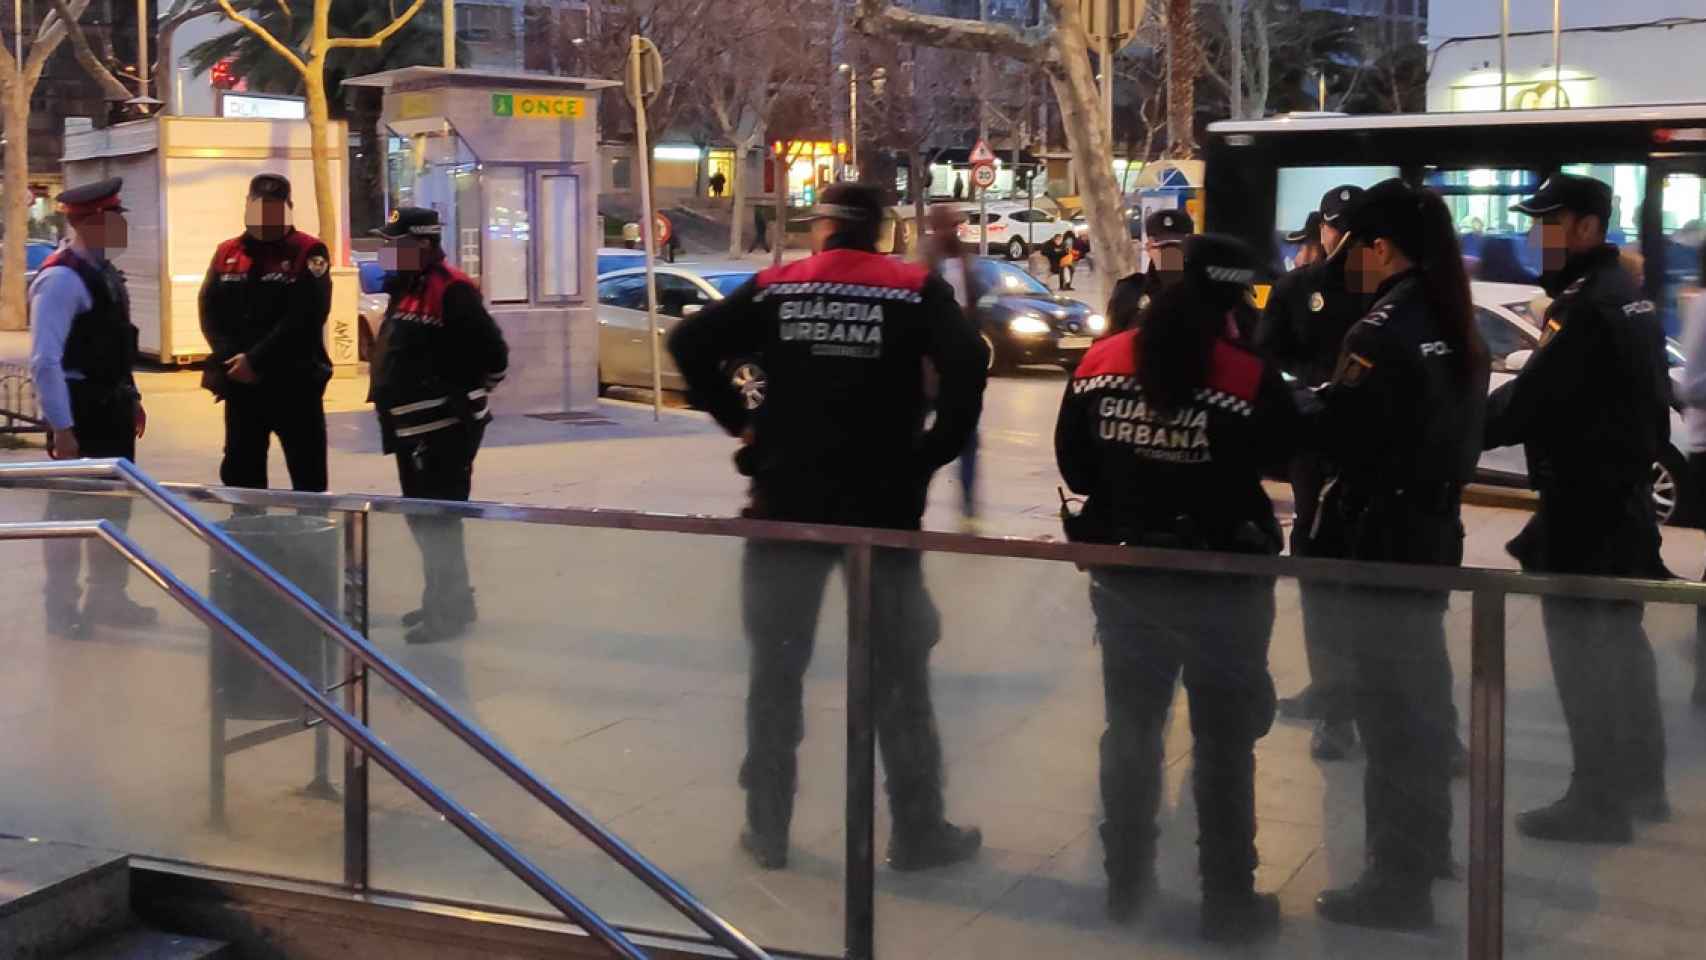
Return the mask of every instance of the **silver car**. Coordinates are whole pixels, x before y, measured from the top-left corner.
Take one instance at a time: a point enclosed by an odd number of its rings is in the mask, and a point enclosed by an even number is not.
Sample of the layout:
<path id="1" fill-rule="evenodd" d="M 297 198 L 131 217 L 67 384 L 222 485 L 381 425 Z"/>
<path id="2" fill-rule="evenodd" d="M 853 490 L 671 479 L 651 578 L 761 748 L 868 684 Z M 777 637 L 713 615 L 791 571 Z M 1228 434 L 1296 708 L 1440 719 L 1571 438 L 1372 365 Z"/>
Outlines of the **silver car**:
<path id="1" fill-rule="evenodd" d="M 1539 287 L 1476 281 L 1472 287 L 1477 326 L 1488 347 L 1492 362 L 1491 389 L 1513 379 L 1539 347 L 1540 319 L 1544 314 L 1545 294 Z M 1681 452 L 1677 441 L 1685 435 L 1681 415 L 1673 406 L 1670 416 L 1670 438 L 1653 467 L 1653 500 L 1660 522 L 1678 523 L 1684 520 L 1680 507 L 1687 460 Z M 1527 485 L 1528 469 L 1524 448 L 1517 446 L 1486 451 L 1479 462 L 1479 472 L 1483 480 L 1502 484 Z M 1680 374 L 1684 359 L 1674 340 L 1666 344 L 1673 383 Z"/>
<path id="2" fill-rule="evenodd" d="M 602 275 L 597 280 L 599 337 L 599 390 L 612 386 L 651 387 L 652 363 L 646 296 L 644 268 L 625 268 Z M 731 294 L 754 275 L 753 268 L 742 265 L 717 266 L 711 265 L 656 265 L 659 336 L 665 339 L 683 317 L 689 316 Z M 729 372 L 746 396 L 750 408 L 762 401 L 763 378 L 755 363 L 738 364 Z M 666 390 L 683 390 L 687 386 L 666 349 L 660 355 L 661 383 Z"/>

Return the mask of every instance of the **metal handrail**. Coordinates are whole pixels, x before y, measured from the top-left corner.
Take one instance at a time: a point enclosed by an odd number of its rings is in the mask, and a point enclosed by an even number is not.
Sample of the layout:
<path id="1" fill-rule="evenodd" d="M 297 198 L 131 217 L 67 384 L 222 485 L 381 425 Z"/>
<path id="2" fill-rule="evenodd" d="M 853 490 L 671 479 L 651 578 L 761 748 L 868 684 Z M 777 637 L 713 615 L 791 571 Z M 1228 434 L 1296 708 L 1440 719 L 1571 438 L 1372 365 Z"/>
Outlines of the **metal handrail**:
<path id="1" fill-rule="evenodd" d="M 127 459 L 30 462 L 0 465 L 0 476 L 34 479 L 85 478 L 121 481 L 209 545 L 232 557 L 308 618 L 319 628 L 453 734 L 676 909 L 721 946 L 743 960 L 769 960 L 769 954 L 701 902 L 691 892 L 529 770 L 515 755 L 472 725 L 434 691 L 312 598 L 218 528 L 191 510 Z"/>
<path id="2" fill-rule="evenodd" d="M 215 632 L 237 645 L 268 675 L 291 690 L 307 707 L 346 737 L 548 902 L 619 955 L 630 960 L 646 960 L 647 955 L 621 933 L 543 871 L 465 807 L 436 786 L 359 721 L 330 701 L 316 685 L 147 553 L 109 520 L 83 521 L 0 522 L 0 541 L 55 539 L 93 539 L 105 542 Z"/>

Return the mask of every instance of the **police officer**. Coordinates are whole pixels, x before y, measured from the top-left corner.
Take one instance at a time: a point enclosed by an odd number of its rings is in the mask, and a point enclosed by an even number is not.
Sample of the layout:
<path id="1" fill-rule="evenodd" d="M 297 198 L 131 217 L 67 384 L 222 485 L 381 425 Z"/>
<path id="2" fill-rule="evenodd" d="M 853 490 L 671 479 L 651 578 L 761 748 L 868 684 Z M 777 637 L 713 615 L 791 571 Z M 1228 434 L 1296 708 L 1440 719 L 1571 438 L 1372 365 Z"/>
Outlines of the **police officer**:
<path id="1" fill-rule="evenodd" d="M 102 458 L 136 459 L 136 441 L 145 433 L 147 418 L 132 374 L 138 343 L 123 275 L 107 258 L 128 246 L 128 228 L 119 196 L 123 180 L 115 178 L 62 192 L 56 199 L 70 229 L 70 244 L 47 258 L 29 290 L 32 376 L 50 432 L 49 451 L 53 459 Z M 56 636 L 81 637 L 93 625 L 146 626 L 158 621 L 158 611 L 136 603 L 125 594 L 130 564 L 103 544 L 89 543 L 87 599 L 80 597 L 79 578 L 83 545 L 75 541 L 48 541 L 44 546 L 46 628 Z M 47 520 L 89 519 L 91 511 L 123 528 L 129 521 L 131 502 L 128 497 L 92 498 L 49 494 Z"/>
<path id="2" fill-rule="evenodd" d="M 1145 250 L 1148 261 L 1147 270 L 1119 279 L 1111 293 L 1106 313 L 1109 320 L 1110 332 L 1118 332 L 1136 327 L 1166 278 L 1177 277 L 1182 265 L 1181 243 L 1194 233 L 1194 225 L 1188 213 L 1182 210 L 1162 210 L 1151 214 L 1144 222 Z"/>
<path id="3" fill-rule="evenodd" d="M 277 434 L 295 491 L 324 492 L 327 488 L 327 438 L 322 396 L 333 369 L 322 338 L 331 302 L 330 254 L 324 242 L 292 226 L 291 182 L 278 174 L 260 174 L 250 181 L 243 234 L 218 245 L 202 287 L 199 300 L 201 327 L 212 349 L 202 383 L 224 405 L 225 443 L 219 478 L 228 487 L 267 488 L 269 436 Z"/>
<path id="4" fill-rule="evenodd" d="M 1373 308 L 1347 333 L 1333 380 L 1320 390 L 1320 448 L 1331 470 L 1310 537 L 1314 555 L 1379 562 L 1458 565 L 1462 559 L 1461 492 L 1478 459 L 1489 368 L 1485 346 L 1476 331 L 1470 290 L 1449 209 L 1438 195 L 1394 179 L 1375 185 L 1342 212 L 1348 233 L 1343 254 L 1349 287 L 1374 298 Z M 1444 623 L 1448 595 L 1405 590 L 1340 586 L 1316 624 L 1349 641 L 1358 725 L 1368 751 L 1364 785 L 1368 868 L 1352 886 L 1320 894 L 1317 911 L 1329 921 L 1377 928 L 1416 929 L 1433 924 L 1432 882 L 1450 869 L 1451 781 L 1455 725 Z"/>
<path id="5" fill-rule="evenodd" d="M 689 387 L 691 401 L 744 441 L 736 463 L 752 481 L 747 516 L 767 520 L 919 530 L 930 476 L 961 453 L 980 416 L 988 355 L 974 328 L 964 319 L 947 282 L 918 266 L 881 256 L 875 248 L 885 206 L 880 192 L 870 185 L 842 183 L 825 188 L 811 219 L 814 256 L 762 272 L 726 299 L 679 323 L 668 344 Z M 748 749 L 739 780 L 747 792 L 747 825 L 741 843 L 763 869 L 785 867 L 796 782 L 796 749 L 803 735 L 802 690 L 826 579 L 843 554 L 840 549 L 751 541 L 743 563 L 744 620 L 752 652 L 747 721 Z M 929 690 L 928 657 L 940 628 L 916 551 L 879 550 L 874 559 L 872 625 L 875 722 L 894 826 L 887 855 L 891 868 L 917 871 L 971 858 L 982 844 L 979 830 L 958 828 L 944 819 L 942 757 Z M 725 372 L 730 360 L 759 356 L 769 378 L 767 401 L 751 414 Z M 933 364 L 939 385 L 933 403 L 924 395 L 923 361 Z"/>
<path id="6" fill-rule="evenodd" d="M 1347 287 L 1343 221 L 1345 209 L 1363 194 L 1362 188 L 1345 183 L 1324 193 L 1318 210 L 1310 215 L 1327 258 L 1317 263 L 1291 271 L 1276 282 L 1253 338 L 1255 347 L 1304 385 L 1317 386 L 1331 381 L 1345 335 L 1363 314 L 1368 303 L 1363 295 Z M 1314 581 L 1300 584 L 1305 647 L 1312 683 L 1301 694 L 1280 701 L 1281 715 L 1317 721 L 1311 740 L 1311 756 L 1328 762 L 1345 759 L 1356 743 L 1354 692 L 1350 682 L 1348 638 L 1337 635 L 1322 622 L 1322 604 L 1334 602 L 1317 590 Z M 1312 556 L 1309 535 L 1327 468 L 1319 450 L 1305 449 L 1291 463 L 1289 472 L 1295 506 L 1290 548 L 1293 556 Z"/>
<path id="7" fill-rule="evenodd" d="M 1277 555 L 1282 534 L 1261 481 L 1263 467 L 1284 462 L 1298 433 L 1299 414 L 1278 370 L 1228 336 L 1242 314 L 1253 314 L 1250 286 L 1256 278 L 1254 254 L 1235 241 L 1207 235 L 1184 242 L 1181 277 L 1157 296 L 1142 327 L 1104 338 L 1086 355 L 1068 387 L 1056 427 L 1057 462 L 1067 486 L 1088 498 L 1067 532 L 1076 541 Z M 1199 819 L 1199 859 L 1203 888 L 1201 935 L 1220 942 L 1246 939 L 1278 924 L 1276 896 L 1255 893 L 1254 743 L 1271 728 L 1275 696 L 1266 658 L 1275 615 L 1273 578 L 1184 575 L 1099 569 L 1091 572 L 1091 600 L 1103 655 L 1107 725 L 1101 741 L 1102 824 L 1110 917 L 1124 922 L 1153 890 L 1165 724 L 1180 671 L 1190 698 L 1194 793 Z"/>
<path id="8" fill-rule="evenodd" d="M 387 224 L 374 232 L 387 241 L 380 258 L 389 275 L 386 287 L 390 300 L 377 340 L 370 397 L 377 407 L 384 451 L 396 455 L 402 494 L 412 498 L 467 501 L 471 493 L 473 465 L 489 420 L 488 392 L 502 380 L 508 368 L 508 349 L 500 329 L 486 309 L 475 281 L 446 262 L 440 239 L 442 227 L 436 210 L 404 207 L 393 211 Z M 477 617 L 460 518 L 410 513 L 407 520 L 424 558 L 423 607 L 404 616 L 409 643 L 430 643 L 459 637 Z"/>
<path id="9" fill-rule="evenodd" d="M 1326 259 L 1326 252 L 1321 236 L 1322 217 L 1317 209 L 1309 213 L 1302 228 L 1285 234 L 1285 242 L 1295 245 L 1297 249 L 1292 261 L 1295 268 L 1301 269 Z"/>
<path id="10" fill-rule="evenodd" d="M 1612 208 L 1612 189 L 1592 178 L 1560 174 L 1548 179 L 1537 193 L 1512 209 L 1536 218 L 1545 258 L 1542 283 L 1554 300 L 1547 310 L 1540 345 L 1518 375 L 1489 398 L 1486 447 L 1523 444 L 1541 507 L 1508 548 L 1527 571 L 1641 577 L 1667 577 L 1659 553 L 1660 535 L 1651 500 L 1650 471 L 1669 432 L 1665 338 L 1655 310 L 1619 262 L 1619 249 L 1605 241 Z M 1538 839 L 1590 842 L 1629 842 L 1633 819 L 1663 821 L 1670 815 L 1665 786 L 1665 740 L 1657 696 L 1655 663 L 1638 604 L 1544 597 L 1542 610 L 1554 674 L 1572 744 L 1573 770 L 1569 791 L 1556 804 L 1518 816 L 1518 831 Z"/>

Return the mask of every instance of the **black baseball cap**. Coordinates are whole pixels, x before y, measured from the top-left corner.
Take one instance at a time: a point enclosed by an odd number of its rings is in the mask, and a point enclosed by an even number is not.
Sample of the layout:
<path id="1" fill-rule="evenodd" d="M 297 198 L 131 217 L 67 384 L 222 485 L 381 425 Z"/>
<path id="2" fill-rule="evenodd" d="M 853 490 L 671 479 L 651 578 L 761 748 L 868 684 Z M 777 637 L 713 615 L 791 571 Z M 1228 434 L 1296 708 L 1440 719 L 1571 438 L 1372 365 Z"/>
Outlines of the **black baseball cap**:
<path id="1" fill-rule="evenodd" d="M 108 211 L 121 213 L 126 211 L 118 199 L 123 186 L 123 178 L 115 177 L 60 192 L 55 199 L 65 213 L 70 216 L 89 215 Z"/>
<path id="2" fill-rule="evenodd" d="M 265 173 L 255 176 L 250 183 L 247 196 L 251 199 L 270 199 L 283 201 L 288 204 L 292 203 L 292 190 L 290 182 L 286 177 L 273 173 Z"/>
<path id="3" fill-rule="evenodd" d="M 1153 242 L 1160 243 L 1176 242 L 1195 233 L 1194 224 L 1189 214 L 1182 210 L 1175 209 L 1158 211 L 1150 215 L 1144 222 L 1145 235 Z"/>
<path id="4" fill-rule="evenodd" d="M 792 221 L 797 224 L 829 219 L 857 224 L 877 224 L 883 219 L 885 211 L 882 190 L 869 184 L 841 182 L 830 185 L 819 194 L 816 203 L 809 213 Z"/>
<path id="5" fill-rule="evenodd" d="M 440 217 L 436 210 L 416 207 L 399 207 L 392 210 L 387 222 L 384 226 L 372 231 L 375 235 L 388 239 L 398 239 L 409 236 L 438 236 L 443 232 Z"/>
<path id="6" fill-rule="evenodd" d="M 1229 305 L 1243 299 L 1248 289 L 1265 278 L 1266 272 L 1261 261 L 1249 246 L 1236 238 L 1217 234 L 1203 234 L 1189 237 L 1182 241 L 1184 249 L 1184 272 L 1206 286 L 1222 304 Z"/>
<path id="7" fill-rule="evenodd" d="M 1360 187 L 1353 184 L 1341 184 L 1326 192 L 1322 197 L 1319 212 L 1324 223 L 1337 227 L 1346 207 L 1358 199 L 1365 191 Z"/>
<path id="8" fill-rule="evenodd" d="M 1511 211 L 1539 217 L 1562 210 L 1582 215 L 1595 215 L 1604 223 L 1609 223 L 1613 205 L 1613 195 L 1611 187 L 1599 179 L 1569 174 L 1557 174 L 1546 179 L 1536 193 L 1511 207 Z"/>
<path id="9" fill-rule="evenodd" d="M 1288 243 L 1297 244 L 1319 241 L 1322 215 L 1319 211 L 1311 211 L 1307 216 L 1304 226 L 1299 230 L 1288 232 L 1284 238 Z"/>

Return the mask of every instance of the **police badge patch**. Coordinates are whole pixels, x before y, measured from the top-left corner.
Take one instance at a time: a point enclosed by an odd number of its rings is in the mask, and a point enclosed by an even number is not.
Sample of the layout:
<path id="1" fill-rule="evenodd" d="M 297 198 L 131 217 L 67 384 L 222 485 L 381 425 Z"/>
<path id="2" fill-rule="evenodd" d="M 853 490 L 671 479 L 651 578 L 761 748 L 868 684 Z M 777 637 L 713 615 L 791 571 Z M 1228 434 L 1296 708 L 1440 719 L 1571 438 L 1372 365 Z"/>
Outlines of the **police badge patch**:
<path id="1" fill-rule="evenodd" d="M 329 259 L 323 255 L 316 254 L 308 258 L 307 265 L 308 270 L 317 278 L 324 277 L 330 268 Z"/>
<path id="2" fill-rule="evenodd" d="M 1146 293 L 1141 296 L 1138 302 L 1138 307 L 1139 311 L 1147 310 L 1150 306 L 1151 300 L 1150 296 Z"/>
<path id="3" fill-rule="evenodd" d="M 1309 302 L 1309 308 L 1311 312 L 1319 313 L 1324 310 L 1325 302 L 1323 294 L 1320 291 L 1312 292 Z"/>

